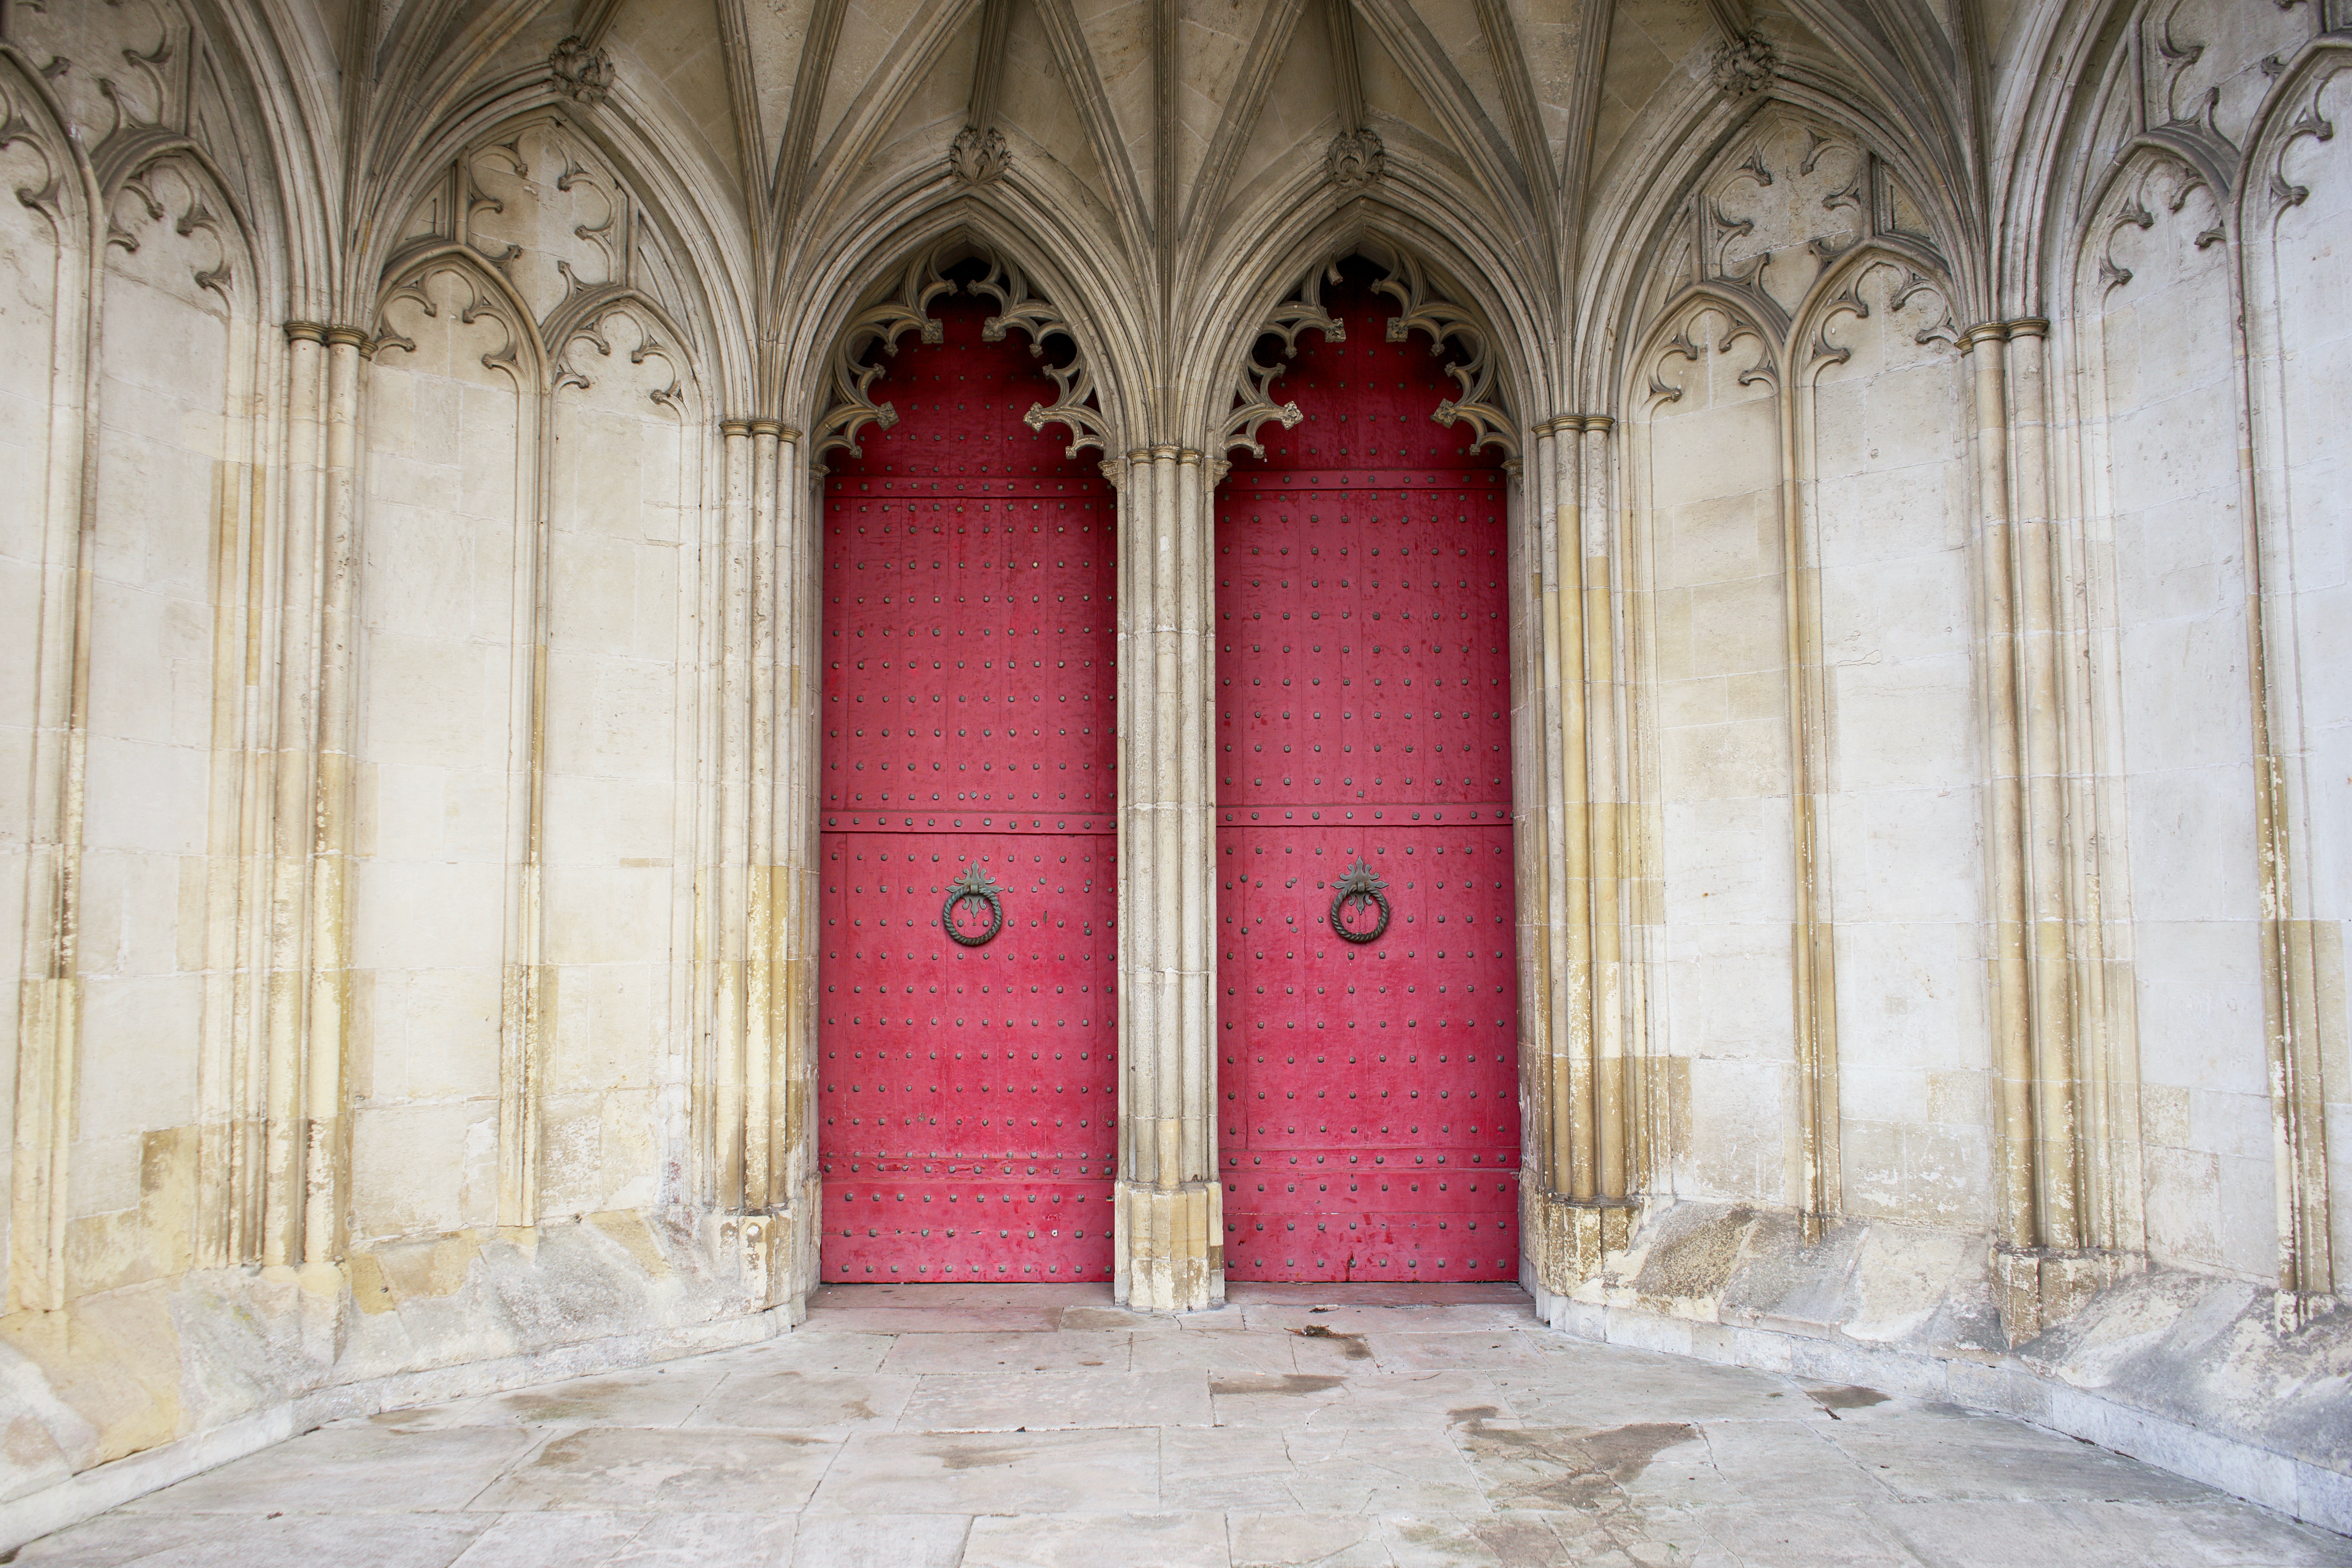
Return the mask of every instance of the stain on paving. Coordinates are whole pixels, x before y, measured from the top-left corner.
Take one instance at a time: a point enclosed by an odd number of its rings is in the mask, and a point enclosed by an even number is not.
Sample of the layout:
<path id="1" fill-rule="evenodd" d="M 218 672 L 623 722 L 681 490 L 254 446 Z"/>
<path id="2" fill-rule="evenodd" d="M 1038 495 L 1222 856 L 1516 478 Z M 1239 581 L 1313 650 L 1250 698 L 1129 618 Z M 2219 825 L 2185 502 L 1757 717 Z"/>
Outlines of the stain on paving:
<path id="1" fill-rule="evenodd" d="M 1371 1360 L 1373 1355 L 1361 1334 L 1342 1333 L 1319 1324 L 1312 1324 L 1288 1331 L 1300 1337 L 1332 1342 L 1348 1360 Z"/>
<path id="2" fill-rule="evenodd" d="M 1213 1378 L 1209 1386 L 1213 1395 L 1303 1394 L 1324 1393 L 1346 1384 L 1347 1379 L 1338 1375 L 1308 1374 L 1264 1374 L 1260 1375 L 1233 1375 Z"/>
<path id="3" fill-rule="evenodd" d="M 1031 1450 L 1019 1447 L 959 1447 L 948 1448 L 938 1455 L 945 1469 L 959 1471 L 1016 1465 L 1035 1456 Z"/>
<path id="4" fill-rule="evenodd" d="M 1601 1429 L 1523 1426 L 1496 1422 L 1491 1413 L 1474 1408 L 1456 1413 L 1470 1417 L 1456 1428 L 1457 1441 L 1489 1500 L 1497 1508 L 1537 1508 L 1611 1513 L 1630 1501 L 1624 1489 L 1663 1451 L 1702 1439 L 1696 1425 L 1674 1422 L 1638 1423 Z"/>
<path id="5" fill-rule="evenodd" d="M 1853 1385 L 1829 1385 L 1817 1387 L 1808 1386 L 1805 1390 L 1809 1397 L 1832 1419 L 1839 1419 L 1839 1410 L 1865 1408 L 1886 1403 L 1890 1396 L 1882 1392 Z"/>

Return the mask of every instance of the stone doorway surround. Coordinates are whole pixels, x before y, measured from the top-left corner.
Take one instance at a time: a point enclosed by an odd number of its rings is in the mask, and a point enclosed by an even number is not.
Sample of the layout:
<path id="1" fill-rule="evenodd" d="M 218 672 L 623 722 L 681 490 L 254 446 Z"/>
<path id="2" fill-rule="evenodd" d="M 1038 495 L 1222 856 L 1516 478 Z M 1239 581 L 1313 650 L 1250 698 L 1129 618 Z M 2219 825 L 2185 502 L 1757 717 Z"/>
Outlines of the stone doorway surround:
<path id="1" fill-rule="evenodd" d="M 1605 1247 L 1622 1245 L 1652 1152 L 1633 1024 L 1640 999 L 1621 965 L 1628 911 L 1619 873 L 1631 852 L 1613 718 L 1616 663 L 1607 517 L 1608 418 L 1527 421 L 1513 414 L 1512 374 L 1482 317 L 1414 251 L 1377 232 L 1340 234 L 1252 320 L 1235 326 L 1224 393 L 1169 410 L 1184 441 L 1134 446 L 1101 464 L 1119 493 L 1119 1128 L 1115 1282 L 1119 1301 L 1146 1310 L 1203 1310 L 1222 1300 L 1223 1220 L 1216 1164 L 1214 1036 L 1213 500 L 1234 449 L 1258 449 L 1261 428 L 1302 418 L 1295 401 L 1275 401 L 1285 363 L 1253 357 L 1270 340 L 1292 352 L 1303 329 L 1339 331 L 1319 300 L 1341 257 L 1366 258 L 1399 304 L 1388 333 L 1444 354 L 1456 389 L 1433 417 L 1506 456 L 1518 995 L 1516 1034 L 1524 1124 L 1518 1222 L 1521 1277 L 1543 1292 L 1563 1292 L 1595 1272 Z M 885 353 L 906 331 L 922 330 L 958 262 L 981 256 L 997 310 L 988 331 L 1066 335 L 1077 351 L 1055 374 L 1058 395 L 1030 409 L 1029 425 L 1067 430 L 1071 452 L 1119 446 L 1118 405 L 1097 361 L 1093 326 L 1050 300 L 1009 245 L 960 230 L 930 241 L 845 320 L 812 440 L 813 477 L 823 482 L 825 455 L 869 426 L 894 420 Z M 778 1281 L 813 1279 L 805 1263 L 777 1260 Z M 794 663 L 813 658 L 811 622 Z M 807 1131 L 781 1131 L 798 1152 Z"/>

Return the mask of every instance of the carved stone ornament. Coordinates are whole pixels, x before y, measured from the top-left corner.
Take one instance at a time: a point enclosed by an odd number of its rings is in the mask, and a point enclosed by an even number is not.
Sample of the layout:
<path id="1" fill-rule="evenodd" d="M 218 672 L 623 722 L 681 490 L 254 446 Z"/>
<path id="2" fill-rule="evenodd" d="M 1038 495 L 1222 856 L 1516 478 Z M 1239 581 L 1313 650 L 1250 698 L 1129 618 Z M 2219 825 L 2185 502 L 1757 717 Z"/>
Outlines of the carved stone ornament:
<path id="1" fill-rule="evenodd" d="M 1377 133 L 1368 128 L 1353 132 L 1343 132 L 1334 137 L 1327 151 L 1327 164 L 1332 184 L 1344 194 L 1357 191 L 1381 177 L 1384 170 L 1384 145 Z"/>
<path id="2" fill-rule="evenodd" d="M 572 100 L 587 105 L 603 101 L 614 80 L 614 67 L 607 50 L 592 47 L 575 34 L 563 38 L 550 56 L 550 68 L 555 86 Z"/>
<path id="3" fill-rule="evenodd" d="M 1388 342 L 1402 342 L 1414 331 L 1427 335 L 1432 354 L 1452 353 L 1455 356 L 1444 369 L 1460 389 L 1458 396 L 1443 401 L 1431 416 L 1443 427 L 1466 421 L 1474 434 L 1473 447 L 1493 446 L 1511 459 L 1520 453 L 1516 424 L 1504 406 L 1496 376 L 1496 358 L 1486 330 L 1471 312 L 1440 294 L 1417 258 L 1400 251 L 1386 277 L 1373 282 L 1373 289 L 1397 300 L 1402 313 L 1387 322 Z"/>
<path id="4" fill-rule="evenodd" d="M 889 430 L 898 419 L 895 405 L 874 398 L 871 386 L 885 374 L 886 363 L 868 362 L 870 350 L 894 356 L 899 340 L 911 330 L 927 344 L 940 342 L 941 325 L 928 313 L 932 301 L 961 289 L 993 299 L 999 310 L 982 326 L 983 342 L 1000 342 L 1015 327 L 1029 339 L 1031 353 L 1057 390 L 1053 405 L 1033 404 L 1023 419 L 1034 431 L 1050 423 L 1064 425 L 1071 433 L 1068 457 L 1087 447 L 1107 450 L 1108 426 L 1093 374 L 1082 351 L 1059 366 L 1044 360 L 1048 337 L 1077 338 L 1052 303 L 1031 294 L 1018 267 L 983 252 L 986 275 L 961 287 L 945 275 L 961 242 L 950 239 L 909 260 L 896 291 L 852 318 L 832 356 L 830 405 L 811 436 L 813 460 L 837 447 L 862 457 L 856 436 L 869 423 Z"/>
<path id="5" fill-rule="evenodd" d="M 1310 270 L 1296 290 L 1276 306 L 1260 326 L 1256 341 L 1278 338 L 1282 357 L 1264 363 L 1255 358 L 1255 343 L 1238 371 L 1234 406 L 1218 431 L 1213 452 L 1213 479 L 1221 480 L 1229 467 L 1224 454 L 1236 447 L 1246 448 L 1253 457 L 1263 458 L 1265 451 L 1255 432 L 1268 420 L 1277 421 L 1286 428 L 1294 427 L 1305 417 L 1295 401 L 1274 404 L 1269 390 L 1296 354 L 1299 332 L 1311 327 L 1330 342 L 1345 342 L 1345 323 L 1324 310 L 1318 298 L 1322 285 L 1339 280 L 1336 262 L 1328 261 Z"/>
<path id="6" fill-rule="evenodd" d="M 1769 88 L 1777 68 L 1777 52 L 1770 40 L 1760 32 L 1749 31 L 1717 45 L 1711 55 L 1710 75 L 1716 89 L 1735 99 L 1747 97 Z"/>
<path id="7" fill-rule="evenodd" d="M 1001 132 L 992 128 L 984 131 L 968 124 L 954 138 L 949 155 L 950 167 L 957 178 L 969 184 L 982 184 L 1003 174 L 1009 166 L 1010 153 Z"/>
<path id="8" fill-rule="evenodd" d="M 1366 257 L 1387 272 L 1371 286 L 1399 301 L 1400 314 L 1387 322 L 1388 342 L 1402 342 L 1414 331 L 1427 335 L 1433 353 L 1452 353 L 1455 358 L 1444 368 L 1461 390 L 1433 411 L 1432 418 L 1444 427 L 1467 421 L 1478 446 L 1491 445 L 1513 459 L 1519 454 L 1514 422 L 1503 406 L 1494 355 L 1484 326 L 1467 310 L 1439 295 L 1419 260 L 1402 251 L 1388 258 L 1368 252 Z M 1312 327 L 1332 342 L 1346 341 L 1345 321 L 1332 316 L 1320 304 L 1320 287 L 1339 281 L 1337 258 L 1319 264 L 1261 321 L 1256 338 L 1238 370 L 1232 408 L 1214 432 L 1210 482 L 1220 483 L 1230 468 L 1224 454 L 1240 447 L 1261 458 L 1265 453 L 1255 431 L 1269 419 L 1293 428 L 1304 416 L 1295 401 L 1275 404 L 1270 390 L 1296 353 L 1299 332 Z M 1265 363 L 1254 358 L 1256 347 L 1269 338 L 1277 339 L 1282 357 Z"/>

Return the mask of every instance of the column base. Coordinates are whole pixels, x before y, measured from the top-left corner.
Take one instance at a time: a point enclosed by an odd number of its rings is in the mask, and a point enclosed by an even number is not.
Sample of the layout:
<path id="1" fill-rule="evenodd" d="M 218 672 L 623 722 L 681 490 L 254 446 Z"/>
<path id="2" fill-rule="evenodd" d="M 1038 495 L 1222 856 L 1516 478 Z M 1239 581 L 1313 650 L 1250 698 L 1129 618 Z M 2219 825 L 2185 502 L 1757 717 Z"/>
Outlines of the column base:
<path id="1" fill-rule="evenodd" d="M 2004 1335 L 2010 1346 L 2016 1346 L 2078 1312 L 2098 1289 L 2138 1268 L 2137 1260 L 2126 1254 L 2088 1250 L 2074 1252 L 1996 1246 L 1992 1259 L 1993 1286 Z"/>
<path id="2" fill-rule="evenodd" d="M 1606 1255 L 1625 1248 L 1639 1204 L 1633 1199 L 1580 1200 L 1522 1186 L 1522 1235 L 1535 1286 L 1549 1294 L 1566 1295 L 1601 1274 Z"/>
<path id="3" fill-rule="evenodd" d="M 813 1181 L 805 1185 L 795 1203 L 761 1211 L 713 1215 L 717 1255 L 735 1257 L 746 1310 L 752 1312 L 787 1306 L 791 1321 L 798 1323 L 805 1319 L 807 1297 L 817 1282 L 821 1186 Z"/>
<path id="4" fill-rule="evenodd" d="M 1132 1310 L 1153 1311 L 1194 1311 L 1221 1306 L 1224 1299 L 1221 1184 L 1213 1181 L 1170 1188 L 1121 1182 L 1116 1189 L 1115 1300 Z"/>

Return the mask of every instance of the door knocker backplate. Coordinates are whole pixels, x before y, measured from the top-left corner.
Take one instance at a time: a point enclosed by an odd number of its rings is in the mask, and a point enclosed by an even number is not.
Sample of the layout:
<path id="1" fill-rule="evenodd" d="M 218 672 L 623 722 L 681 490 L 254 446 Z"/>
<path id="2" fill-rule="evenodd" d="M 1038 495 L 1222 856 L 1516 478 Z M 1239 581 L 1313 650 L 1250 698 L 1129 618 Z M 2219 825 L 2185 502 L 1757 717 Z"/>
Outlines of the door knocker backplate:
<path id="1" fill-rule="evenodd" d="M 1385 884 L 1360 857 L 1338 882 L 1329 911 L 1329 924 L 1340 939 L 1354 943 L 1367 943 L 1375 941 L 1386 931 L 1391 919 L 1391 908 L 1383 893 Z M 1359 913 L 1365 905 L 1377 906 L 1379 916 L 1377 923 L 1369 930 L 1353 929 L 1347 921 L 1349 915 Z"/>
<path id="2" fill-rule="evenodd" d="M 967 866 L 961 876 L 950 885 L 940 917 L 942 927 L 954 942 L 967 947 L 982 946 L 993 939 L 1003 928 L 1004 918 L 999 889 L 989 876 L 977 866 Z M 957 917 L 969 905 L 971 914 L 976 918 L 982 908 L 987 911 L 988 922 L 983 929 L 970 929 Z"/>

